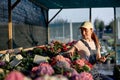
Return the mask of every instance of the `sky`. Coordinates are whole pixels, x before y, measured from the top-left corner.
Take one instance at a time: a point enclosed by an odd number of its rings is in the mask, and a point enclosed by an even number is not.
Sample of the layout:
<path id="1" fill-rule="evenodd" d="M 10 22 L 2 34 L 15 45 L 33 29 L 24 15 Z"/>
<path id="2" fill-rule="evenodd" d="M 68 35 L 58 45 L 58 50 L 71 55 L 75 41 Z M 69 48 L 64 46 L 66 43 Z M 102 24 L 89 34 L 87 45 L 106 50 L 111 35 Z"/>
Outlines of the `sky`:
<path id="1" fill-rule="evenodd" d="M 54 20 L 57 19 L 63 19 L 67 20 L 71 22 L 82 22 L 86 20 L 89 20 L 89 9 L 85 8 L 83 9 L 64 9 L 58 14 Z M 92 8 L 92 21 L 93 23 L 96 18 L 101 20 L 104 21 L 105 25 L 110 24 L 108 23 L 114 19 L 114 9 L 112 8 Z M 51 17 L 52 17 L 56 14 L 58 10 L 54 9 L 55 10 L 49 10 L 49 19 L 51 19 Z"/>

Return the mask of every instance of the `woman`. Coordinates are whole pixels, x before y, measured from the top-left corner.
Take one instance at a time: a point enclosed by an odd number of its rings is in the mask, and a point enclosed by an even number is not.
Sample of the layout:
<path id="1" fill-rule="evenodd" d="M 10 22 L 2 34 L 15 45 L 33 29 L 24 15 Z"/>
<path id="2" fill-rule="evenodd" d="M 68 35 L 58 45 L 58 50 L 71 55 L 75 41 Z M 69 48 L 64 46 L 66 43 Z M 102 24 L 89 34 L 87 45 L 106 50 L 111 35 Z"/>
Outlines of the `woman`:
<path id="1" fill-rule="evenodd" d="M 73 45 L 73 47 L 68 51 L 67 51 L 71 57 L 72 56 L 73 56 L 75 51 L 77 51 L 78 55 L 79 53 L 81 57 L 87 60 L 92 64 L 95 64 L 97 62 L 105 62 L 106 60 L 106 58 L 101 56 L 100 51 L 100 46 L 99 41 L 96 35 L 93 30 L 93 26 L 91 22 L 87 21 L 86 21 L 84 22 L 83 22 L 80 28 L 82 36 L 82 39 L 77 41 L 77 43 Z"/>
<path id="2" fill-rule="evenodd" d="M 93 26 L 91 22 L 87 21 L 83 22 L 80 28 L 82 36 L 82 39 L 78 40 L 73 46 L 70 50 L 67 51 L 67 54 L 68 52 L 70 56 L 73 56 L 76 50 L 79 55 L 80 53 L 81 58 L 82 58 L 89 61 L 92 65 L 93 65 L 98 62 L 105 62 L 106 60 L 107 59 L 103 56 L 101 56 L 100 51 L 100 47 L 101 49 L 99 42 L 99 41 L 96 35 L 93 30 Z M 94 80 L 113 80 L 113 79 L 105 75 L 101 74 L 94 69 L 91 71 L 91 74 L 93 74 Z"/>

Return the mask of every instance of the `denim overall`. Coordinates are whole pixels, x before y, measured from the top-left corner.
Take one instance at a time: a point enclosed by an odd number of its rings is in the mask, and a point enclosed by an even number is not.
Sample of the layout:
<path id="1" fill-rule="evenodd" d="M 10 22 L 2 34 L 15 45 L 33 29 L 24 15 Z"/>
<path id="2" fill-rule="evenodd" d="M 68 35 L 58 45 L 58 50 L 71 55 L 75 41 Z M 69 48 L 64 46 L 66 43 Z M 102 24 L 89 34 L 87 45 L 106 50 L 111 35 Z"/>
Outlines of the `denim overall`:
<path id="1" fill-rule="evenodd" d="M 93 65 L 97 63 L 96 56 L 96 54 L 97 50 L 91 50 L 91 49 L 88 44 L 87 42 L 82 39 L 80 40 L 85 44 L 86 48 L 87 46 L 90 52 L 90 56 L 85 56 L 86 61 L 87 60 Z M 99 73 L 96 69 L 92 69 L 90 72 L 93 76 L 94 80 L 114 80 L 114 79 L 106 75 Z"/>
<path id="2" fill-rule="evenodd" d="M 92 50 L 89 46 L 87 42 L 82 39 L 80 40 L 85 44 L 86 48 L 87 46 L 90 52 L 90 56 L 85 56 L 85 59 L 89 61 L 92 65 L 96 63 L 97 62 L 96 58 L 96 54 L 97 50 Z"/>

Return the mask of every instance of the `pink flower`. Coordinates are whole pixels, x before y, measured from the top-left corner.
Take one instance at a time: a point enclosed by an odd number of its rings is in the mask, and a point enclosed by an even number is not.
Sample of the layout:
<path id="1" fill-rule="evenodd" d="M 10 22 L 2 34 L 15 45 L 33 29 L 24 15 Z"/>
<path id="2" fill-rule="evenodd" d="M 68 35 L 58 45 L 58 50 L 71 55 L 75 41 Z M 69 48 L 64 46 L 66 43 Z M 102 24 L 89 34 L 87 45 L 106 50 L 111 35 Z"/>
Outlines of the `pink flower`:
<path id="1" fill-rule="evenodd" d="M 57 56 L 52 58 L 51 61 L 52 59 L 51 65 L 55 65 L 57 62 L 61 61 L 65 63 L 70 67 L 71 63 L 70 59 L 68 58 L 66 58 L 61 55 L 57 55 Z"/>
<path id="2" fill-rule="evenodd" d="M 39 77 L 34 80 L 45 80 L 44 77 Z"/>
<path id="3" fill-rule="evenodd" d="M 75 60 L 74 64 L 77 65 L 79 66 L 77 67 L 81 67 L 80 68 L 84 66 L 85 64 L 83 60 L 81 59 L 77 59 L 79 60 Z"/>
<path id="4" fill-rule="evenodd" d="M 34 72 L 38 70 L 38 67 L 33 67 L 32 70 L 32 72 Z"/>
<path id="5" fill-rule="evenodd" d="M 54 71 L 50 64 L 45 62 L 43 62 L 38 65 L 40 66 L 34 67 L 32 68 L 32 72 L 36 73 L 38 75 L 47 75 L 45 74 L 50 75 L 51 75 L 55 72 Z"/>
<path id="6" fill-rule="evenodd" d="M 71 68 L 69 68 L 69 70 L 64 72 L 64 74 L 63 75 L 68 77 L 72 77 L 76 75 L 78 75 L 78 73 L 75 69 Z"/>
<path id="7" fill-rule="evenodd" d="M 12 71 L 6 76 L 5 80 L 24 80 L 24 75 L 21 73 L 17 71 Z"/>
<path id="8" fill-rule="evenodd" d="M 90 73 L 86 72 L 81 72 L 79 75 L 80 80 L 93 80 L 93 77 Z"/>
<path id="9" fill-rule="evenodd" d="M 90 73 L 86 72 L 82 72 L 79 74 L 77 74 L 71 77 L 71 80 L 93 80 L 93 77 Z"/>
<path id="10" fill-rule="evenodd" d="M 66 68 L 64 69 L 70 68 L 70 66 L 67 62 L 63 61 L 57 61 L 55 65 L 53 65 L 59 68 Z"/>
<path id="11" fill-rule="evenodd" d="M 70 59 L 69 58 L 65 58 L 66 61 L 70 64 L 72 64 Z"/>
<path id="12" fill-rule="evenodd" d="M 63 51 L 67 51 L 68 49 L 66 44 L 62 43 L 62 49 Z"/>
<path id="13" fill-rule="evenodd" d="M 90 61 L 85 60 L 85 64 L 89 66 L 90 69 L 94 68 L 92 67 L 94 66 L 90 63 L 88 62 Z"/>
<path id="14" fill-rule="evenodd" d="M 71 75 L 72 76 L 74 76 L 79 74 L 74 68 Z"/>

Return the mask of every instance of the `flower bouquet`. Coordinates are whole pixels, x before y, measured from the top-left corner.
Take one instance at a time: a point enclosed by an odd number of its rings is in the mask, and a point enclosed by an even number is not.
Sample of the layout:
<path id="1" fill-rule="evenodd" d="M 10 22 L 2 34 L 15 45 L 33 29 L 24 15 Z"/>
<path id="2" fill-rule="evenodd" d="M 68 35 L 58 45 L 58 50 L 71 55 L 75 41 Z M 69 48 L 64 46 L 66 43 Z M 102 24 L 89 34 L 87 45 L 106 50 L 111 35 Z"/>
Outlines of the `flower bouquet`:
<path id="1" fill-rule="evenodd" d="M 42 62 L 39 64 L 40 65 L 32 68 L 32 73 L 36 75 L 37 76 L 50 75 L 51 75 L 55 72 L 54 71 L 52 67 L 49 63 L 45 62 Z"/>
<path id="2" fill-rule="evenodd" d="M 92 69 L 92 65 L 87 61 L 83 59 L 78 59 L 74 61 L 73 64 L 73 68 L 75 68 L 78 72 L 79 73 L 84 72 L 84 71 L 88 72 Z"/>
<path id="3" fill-rule="evenodd" d="M 11 62 L 5 62 L 1 61 L 0 64 L 0 68 L 4 69 L 3 70 L 0 76 L 0 79 L 3 80 L 4 78 L 7 73 L 12 71 L 13 70 L 19 71 L 25 75 L 30 77 L 31 79 L 35 79 L 40 80 L 36 78 L 44 78 L 44 79 L 39 79 L 41 80 L 45 80 L 45 75 L 47 75 L 51 78 L 49 79 L 51 80 L 53 76 L 57 75 L 61 75 L 67 78 L 68 80 L 79 80 L 80 77 L 80 80 L 86 80 L 88 79 L 82 77 L 86 77 L 87 73 L 89 73 L 88 75 L 90 74 L 89 71 L 91 70 L 92 66 L 89 62 L 85 60 L 80 58 L 80 55 L 77 55 L 77 54 L 70 58 L 68 58 L 60 54 L 62 52 L 64 52 L 68 50 L 75 42 L 76 41 L 70 42 L 72 43 L 67 43 L 67 44 L 56 41 L 53 41 L 47 45 L 40 46 L 36 46 L 33 50 L 26 51 L 22 51 L 14 56 L 10 58 L 10 61 L 14 60 L 15 57 L 19 57 L 21 60 L 21 62 L 19 65 L 15 66 L 11 66 L 10 63 Z M 38 64 L 34 63 L 34 59 L 35 55 L 46 57 L 47 55 L 50 59 L 46 62 L 41 62 Z M 22 55 L 20 56 L 16 56 L 19 54 Z M 24 57 L 21 59 L 21 56 Z M 78 79 L 77 78 L 77 76 L 79 76 Z M 91 80 L 93 79 L 89 79 L 87 80 Z M 3 75 L 4 73 L 5 75 Z M 91 77 L 90 75 L 89 77 Z M 84 74 L 81 74 L 82 73 Z M 1 76 L 2 75 L 4 76 Z"/>
<path id="4" fill-rule="evenodd" d="M 93 76 L 89 73 L 87 72 L 82 72 L 79 74 L 75 75 L 71 77 L 71 80 L 93 80 Z"/>

